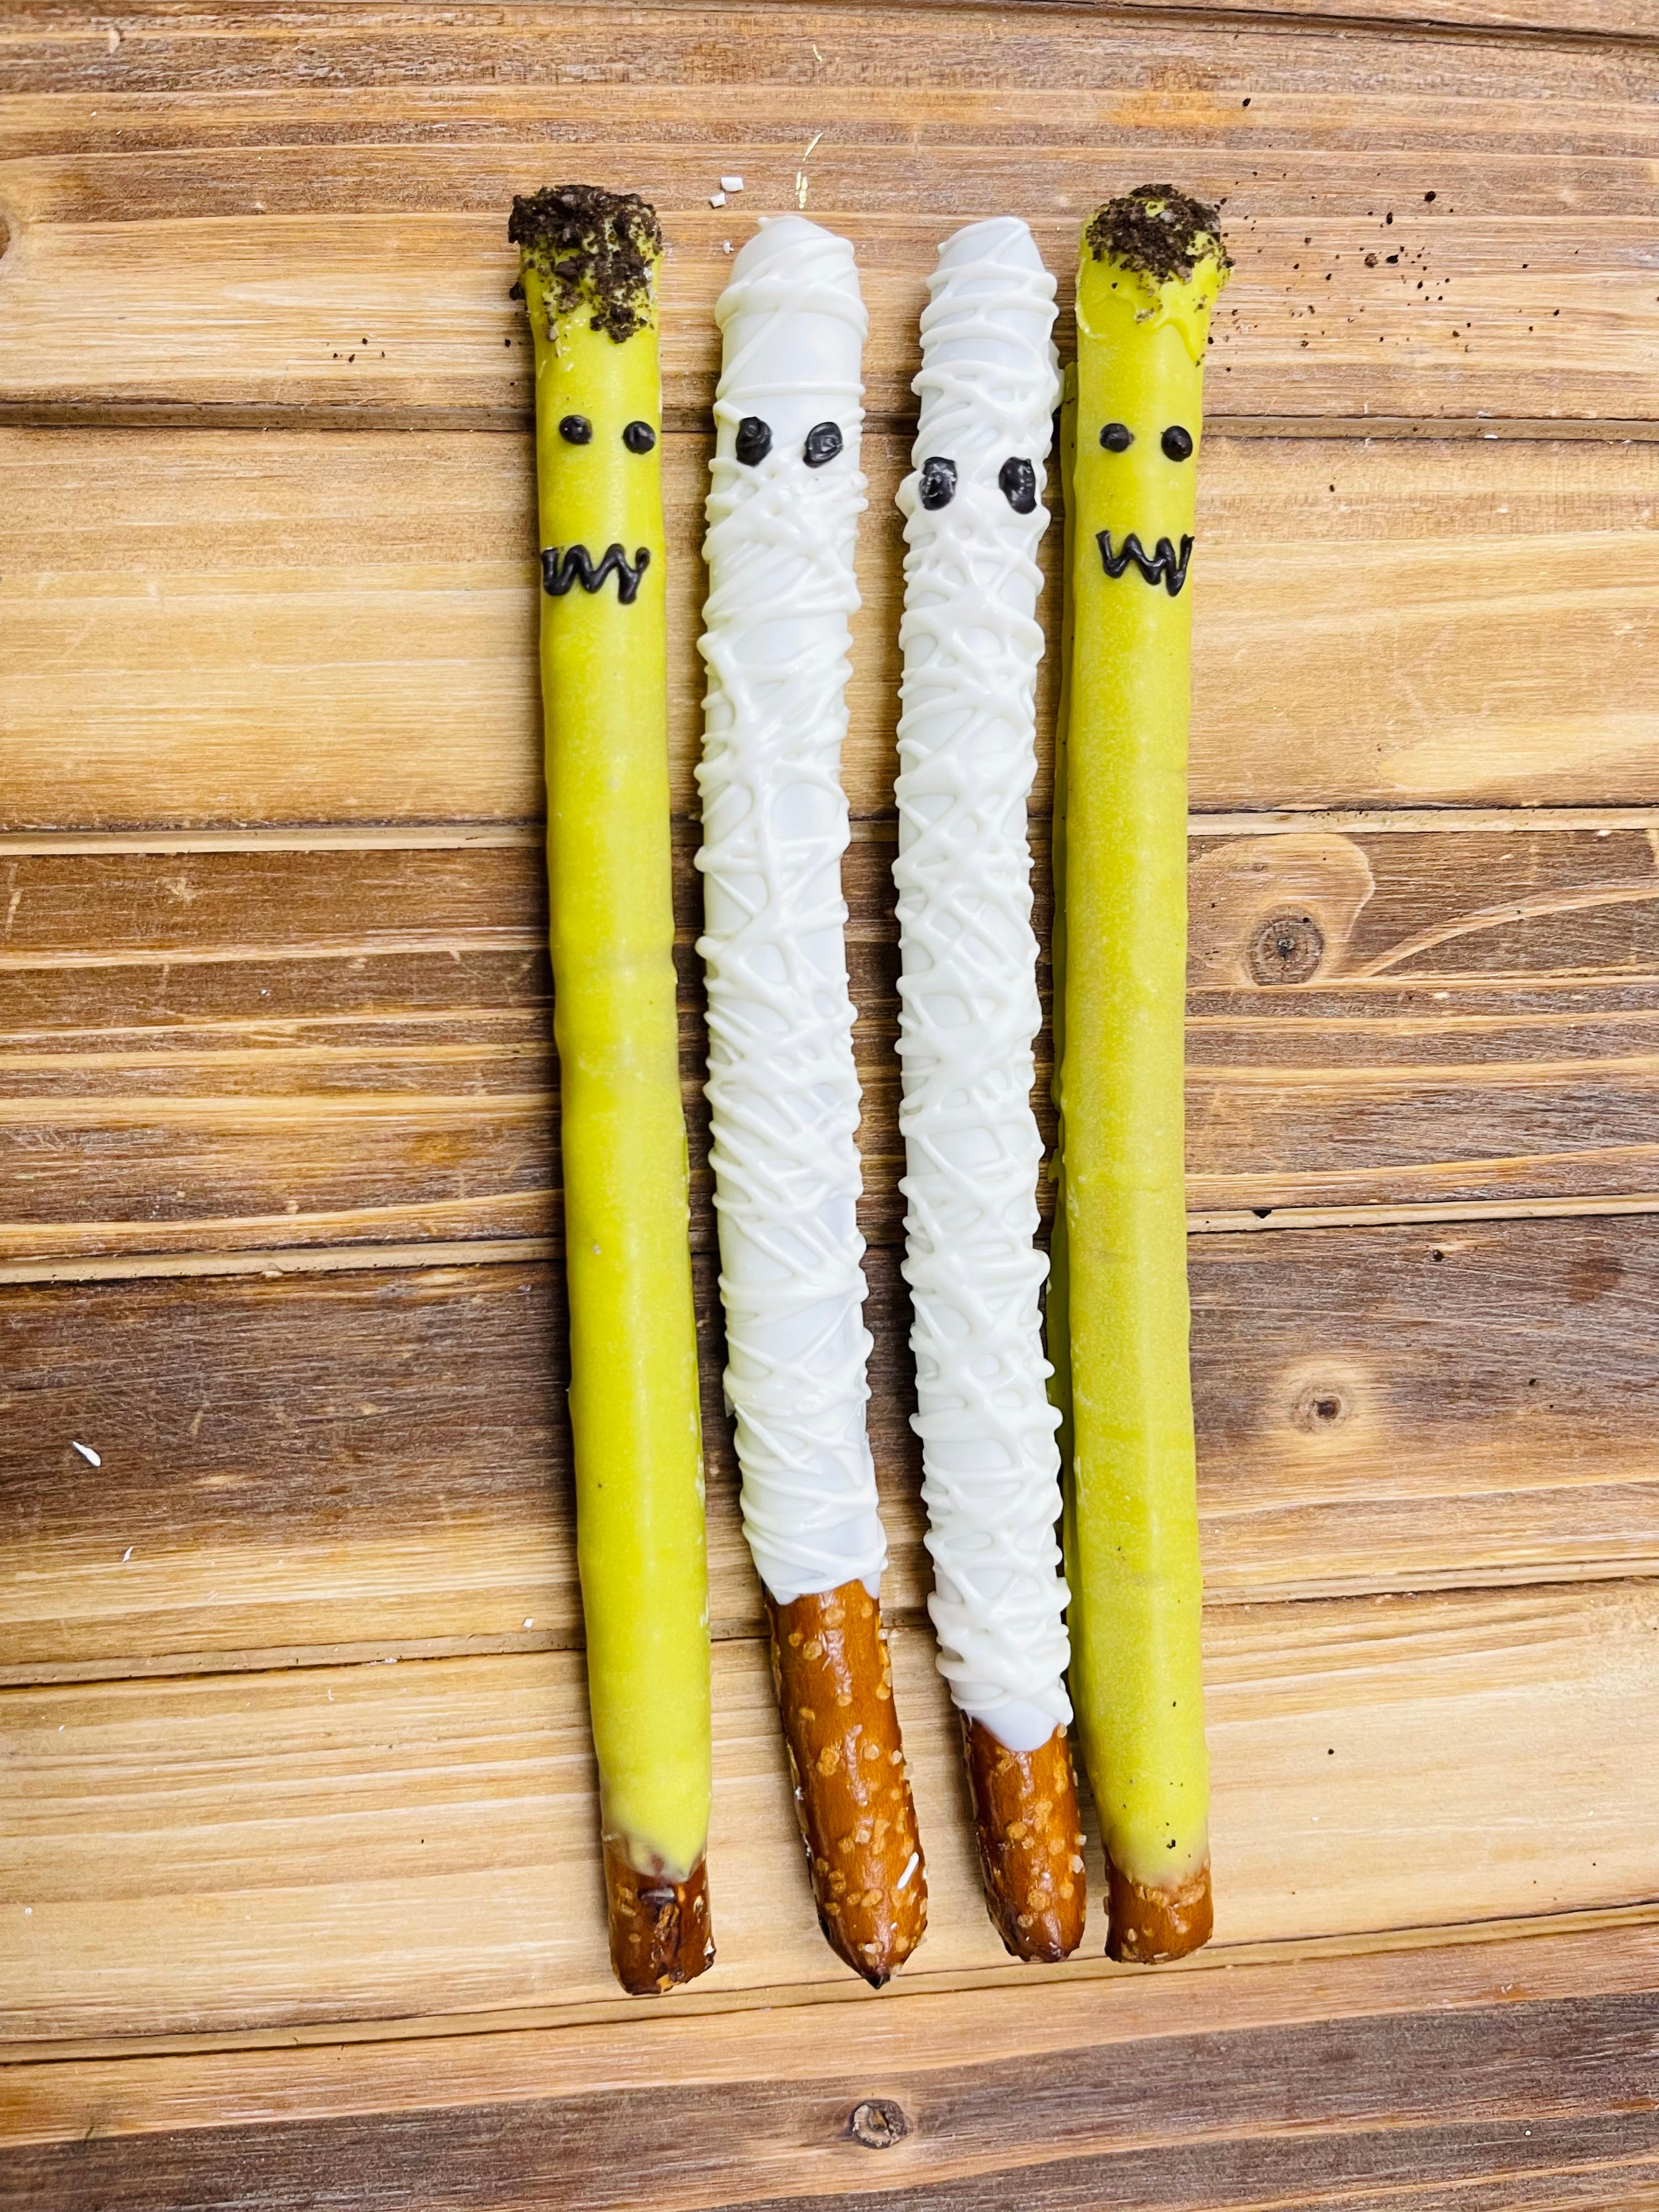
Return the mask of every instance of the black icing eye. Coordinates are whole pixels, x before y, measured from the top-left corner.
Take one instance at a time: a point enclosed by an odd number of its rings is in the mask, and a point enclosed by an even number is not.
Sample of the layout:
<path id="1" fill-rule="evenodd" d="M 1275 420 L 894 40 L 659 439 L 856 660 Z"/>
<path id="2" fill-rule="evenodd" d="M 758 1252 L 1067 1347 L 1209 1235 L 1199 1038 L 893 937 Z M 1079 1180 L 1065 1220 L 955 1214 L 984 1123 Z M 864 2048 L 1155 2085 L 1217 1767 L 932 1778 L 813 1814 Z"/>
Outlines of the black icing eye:
<path id="1" fill-rule="evenodd" d="M 650 425 L 641 420 L 635 420 L 626 425 L 622 433 L 623 441 L 629 451 L 641 455 L 650 452 L 657 443 L 657 435 Z"/>
<path id="2" fill-rule="evenodd" d="M 1036 503 L 1036 489 L 1034 467 L 1030 460 L 1015 455 L 1003 462 L 997 482 L 1012 510 L 1020 515 L 1034 512 Z"/>
<path id="3" fill-rule="evenodd" d="M 769 453 L 772 445 L 772 429 L 764 419 L 755 416 L 747 416 L 740 420 L 738 428 L 735 447 L 736 459 L 741 464 L 750 466 L 757 465 Z"/>
<path id="4" fill-rule="evenodd" d="M 575 445 L 585 445 L 592 440 L 592 427 L 588 418 L 575 413 L 562 417 L 558 425 L 560 436 L 567 442 Z"/>
<path id="5" fill-rule="evenodd" d="M 921 505 L 927 511 L 937 511 L 950 504 L 957 490 L 957 475 L 955 463 L 948 458 L 935 455 L 924 461 L 920 474 L 918 495 Z"/>
<path id="6" fill-rule="evenodd" d="M 804 443 L 803 456 L 805 465 L 810 468 L 819 468 L 833 459 L 842 451 L 843 442 L 842 434 L 838 423 L 827 421 L 815 425 L 808 431 Z"/>
<path id="7" fill-rule="evenodd" d="M 1133 434 L 1125 423 L 1114 422 L 1106 424 L 1101 430 L 1099 442 L 1105 450 L 1114 453 L 1125 452 L 1133 442 Z"/>
<path id="8" fill-rule="evenodd" d="M 1161 441 L 1163 453 L 1170 460 L 1179 462 L 1189 459 L 1194 450 L 1194 441 L 1188 431 L 1180 425 L 1171 425 L 1164 431 Z"/>

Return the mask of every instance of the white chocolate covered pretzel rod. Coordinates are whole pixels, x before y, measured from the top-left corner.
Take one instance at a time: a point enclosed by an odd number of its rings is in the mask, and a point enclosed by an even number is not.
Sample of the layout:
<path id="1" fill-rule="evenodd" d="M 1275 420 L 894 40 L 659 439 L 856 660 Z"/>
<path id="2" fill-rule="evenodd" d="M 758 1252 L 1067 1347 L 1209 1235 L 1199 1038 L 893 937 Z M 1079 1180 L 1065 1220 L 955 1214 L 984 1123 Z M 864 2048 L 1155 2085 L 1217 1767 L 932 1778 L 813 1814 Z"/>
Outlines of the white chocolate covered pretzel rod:
<path id="1" fill-rule="evenodd" d="M 901 1008 L 908 1279 L 913 1291 L 919 1407 L 940 1664 L 963 1719 L 988 1901 L 1006 1946 L 1021 1957 L 1064 1957 L 1082 1937 L 1085 1893 L 1067 1729 L 1066 1587 L 1058 1570 L 1059 1461 L 1042 1340 L 1041 1297 L 1047 1262 L 1034 1243 L 1041 1141 L 1030 1101 L 1038 1006 L 1025 809 L 1035 773 L 1035 685 L 1043 640 L 1035 613 L 1042 580 L 1036 555 L 1048 519 L 1041 500 L 1059 382 L 1052 335 L 1054 285 L 1024 222 L 1006 217 L 970 225 L 941 246 L 921 326 L 921 415 L 912 471 L 899 492 L 908 543 L 898 775 Z"/>
<path id="2" fill-rule="evenodd" d="M 708 669 L 702 789 L 710 1106 L 728 1358 L 725 1389 L 735 1418 L 745 1533 L 767 1594 L 775 1672 L 819 1917 L 832 1947 L 872 1983 L 884 1982 L 914 1948 L 926 1922 L 926 1888 L 877 1604 L 885 1549 L 867 1436 L 862 1238 L 857 1228 L 859 1090 L 853 1056 L 840 862 L 848 840 L 848 804 L 840 781 L 857 520 L 866 503 L 858 462 L 865 316 L 851 246 L 801 216 L 768 222 L 738 255 L 716 311 L 724 341 L 705 553 L 711 582 L 701 648 Z"/>

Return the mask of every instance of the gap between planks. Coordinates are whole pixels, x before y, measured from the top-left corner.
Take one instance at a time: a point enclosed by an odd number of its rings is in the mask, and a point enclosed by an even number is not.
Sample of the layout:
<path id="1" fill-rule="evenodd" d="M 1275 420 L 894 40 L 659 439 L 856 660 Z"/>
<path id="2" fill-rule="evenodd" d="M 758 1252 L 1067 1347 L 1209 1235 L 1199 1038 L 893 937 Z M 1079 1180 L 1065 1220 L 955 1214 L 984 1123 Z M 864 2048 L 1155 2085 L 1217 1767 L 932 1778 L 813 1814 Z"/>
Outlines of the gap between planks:
<path id="1" fill-rule="evenodd" d="M 1641 29 L 1443 16 L 1434 13 L 1378 15 L 1363 8 L 1275 8 L 1270 0 L 1237 0 L 1237 4 L 1154 4 L 1154 0 L 909 0 L 912 6 L 963 14 L 1010 11 L 1040 15 L 1073 15 L 1124 23 L 1207 29 L 1219 34 L 1246 30 L 1304 30 L 1317 34 L 1352 35 L 1407 43 L 1431 40 L 1437 43 L 1524 45 L 1564 50 L 1603 51 L 1611 46 L 1649 52 L 1659 45 L 1659 35 Z M 685 5 L 687 0 L 666 0 L 670 6 Z"/>
<path id="2" fill-rule="evenodd" d="M 195 1650 L 75 1662 L 24 1662 L 0 1667 L 0 1691 L 72 1686 L 95 1683 L 158 1682 L 199 1675 L 278 1674 L 480 1657 L 511 1656 L 584 1649 L 581 1637 L 520 1632 L 398 1640 L 392 1650 L 385 1641 Z M 713 1644 L 758 1640 L 753 1621 L 714 1617 L 708 1625 Z M 931 1633 L 923 1607 L 883 1604 L 887 1627 Z M 1628 1569 L 1618 1564 L 1600 1579 L 1629 1581 Z M 1531 1577 L 1518 1587 L 1540 1587 Z M 1317 1591 L 1316 1602 L 1328 1595 Z"/>
<path id="3" fill-rule="evenodd" d="M 273 1281 L 292 1274 L 393 1270 L 428 1271 L 554 1261 L 562 1256 L 560 1243 L 553 1237 L 524 1237 L 377 1246 L 255 1249 L 248 1251 L 179 1253 L 0 1263 L 0 1285 L 252 1275 Z M 1659 1192 L 1617 1195 L 1593 1194 L 1565 1197 L 1332 1207 L 1282 1207 L 1189 1213 L 1187 1226 L 1192 1235 L 1269 1232 L 1278 1230 L 1370 1229 L 1460 1222 L 1600 1218 L 1659 1213 Z"/>
<path id="4" fill-rule="evenodd" d="M 602 1999 L 574 2005 L 506 2008 L 492 2012 L 310 2022 L 263 2029 L 16 2042 L 0 2045 L 0 2081 L 9 2067 L 367 2045 L 537 2032 L 626 2022 L 636 2027 L 713 2016 L 870 2003 L 871 1993 L 844 1976 L 819 1983 L 769 1984 L 720 1992 L 677 1991 L 669 2004 L 646 2013 L 639 1999 Z M 1659 1927 L 1659 1901 L 1554 1914 L 1209 1947 L 1148 1974 L 1145 1969 L 1078 1955 L 1055 1969 L 1030 1969 L 1030 1981 L 1012 1978 L 1008 1964 L 927 1973 L 908 1971 L 873 2000 L 884 2008 L 973 1990 L 1109 1983 L 1144 1987 L 1149 1978 L 1165 1986 L 1175 1978 L 1394 1957 Z"/>
<path id="5" fill-rule="evenodd" d="M 283 824 L 216 829 L 41 830 L 0 833 L 0 858 L 268 852 L 539 849 L 545 832 L 540 821 L 490 823 Z M 1191 814 L 1188 826 L 1189 838 L 1361 830 L 1366 834 L 1465 834 L 1537 831 L 1607 832 L 1659 829 L 1659 806 L 1556 805 L 1537 807 L 1267 810 Z M 895 817 L 887 813 L 853 817 L 854 839 L 891 828 Z M 698 826 L 694 817 L 678 816 L 673 823 L 678 840 L 688 841 Z M 1046 833 L 1049 813 L 1045 807 L 1031 815 L 1033 827 Z"/>
<path id="6" fill-rule="evenodd" d="M 1649 52 L 1659 46 L 1659 34 L 1635 28 L 1593 27 L 1547 21 L 1442 16 L 1427 9 L 1419 14 L 1378 14 L 1362 6 L 1345 8 L 1275 7 L 1270 0 L 1225 0 L 1182 6 L 1173 0 L 909 0 L 914 7 L 962 14 L 1015 12 L 1042 15 L 1073 15 L 1120 22 L 1208 29 L 1219 33 L 1244 30 L 1307 30 L 1317 33 L 1356 34 L 1408 43 L 1422 40 L 1469 44 L 1525 44 L 1564 49 L 1603 50 L 1611 45 Z M 659 5 L 696 8 L 702 0 L 656 0 Z"/>
<path id="7" fill-rule="evenodd" d="M 386 1641 L 204 1650 L 70 1662 L 40 1661 L 0 1666 L 0 1702 L 6 1692 L 133 1683 L 155 1684 L 203 1677 L 295 1674 L 340 1669 L 580 1651 L 586 1646 L 579 1626 L 574 1632 L 483 1633 L 400 1640 L 390 1650 Z M 1457 1598 L 1558 1592 L 1576 1596 L 1592 1585 L 1639 1583 L 1650 1578 L 1629 1559 L 1610 1559 L 1573 1578 L 1541 1577 L 1529 1566 L 1479 1577 L 1464 1571 L 1437 1575 L 1415 1571 L 1389 1582 L 1373 1577 L 1358 1585 L 1346 1582 L 1253 1585 L 1246 1591 L 1204 1592 L 1208 1612 L 1296 1607 L 1404 1597 Z M 883 1617 L 888 1630 L 931 1636 L 933 1630 L 925 1606 L 890 1603 L 884 1597 Z M 715 1617 L 708 1624 L 712 1645 L 761 1641 L 752 1620 Z"/>
<path id="8" fill-rule="evenodd" d="M 0 429 L 83 431 L 447 432 L 527 435 L 535 427 L 532 408 L 489 405 L 384 405 L 309 402 L 283 405 L 186 401 L 59 402 L 0 399 Z M 1659 419 L 1578 416 L 1275 416 L 1212 414 L 1205 419 L 1210 434 L 1241 440 L 1389 441 L 1628 444 L 1659 442 Z M 861 428 L 867 436 L 914 436 L 917 415 L 878 409 L 866 412 Z M 699 413 L 672 408 L 664 410 L 663 428 L 668 435 L 708 436 L 707 420 Z"/>

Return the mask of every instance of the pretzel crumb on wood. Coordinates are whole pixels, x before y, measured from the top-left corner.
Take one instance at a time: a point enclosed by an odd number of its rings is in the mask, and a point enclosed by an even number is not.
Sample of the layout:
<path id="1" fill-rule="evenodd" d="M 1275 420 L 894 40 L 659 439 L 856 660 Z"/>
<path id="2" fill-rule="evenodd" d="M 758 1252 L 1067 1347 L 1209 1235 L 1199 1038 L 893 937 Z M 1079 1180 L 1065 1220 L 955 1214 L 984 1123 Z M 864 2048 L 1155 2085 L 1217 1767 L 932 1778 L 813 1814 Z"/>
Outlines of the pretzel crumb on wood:
<path id="1" fill-rule="evenodd" d="M 981 1721 L 960 1717 L 984 1890 L 990 1917 L 1009 1954 L 1025 1961 L 1056 1961 L 1070 1955 L 1082 1941 L 1086 1914 L 1086 1889 L 1075 1782 L 1066 1730 L 1057 1727 L 1046 1743 L 1030 1753 L 1011 1750 Z"/>
<path id="2" fill-rule="evenodd" d="M 1155 1888 L 1134 1881 L 1108 1857 L 1109 1922 L 1106 1955 L 1120 1962 L 1152 1963 L 1176 1959 L 1199 1948 L 1208 1941 L 1213 1929 L 1210 1869 L 1207 1862 L 1183 1881 L 1170 1888 Z"/>
<path id="3" fill-rule="evenodd" d="M 878 1603 L 858 1580 L 824 1593 L 805 1595 L 781 1607 L 767 1594 L 774 1680 L 784 1726 L 796 1804 L 820 1924 L 831 1948 L 875 1988 L 882 1987 L 915 1948 L 927 1920 L 926 1875 L 892 1693 L 890 1660 Z"/>
<path id="4" fill-rule="evenodd" d="M 703 1973 L 714 1960 L 705 1861 L 701 1859 L 684 1881 L 637 1869 L 628 1862 L 617 1838 L 607 1837 L 603 1844 L 611 1960 L 617 1980 L 629 1995 L 662 1995 Z"/>

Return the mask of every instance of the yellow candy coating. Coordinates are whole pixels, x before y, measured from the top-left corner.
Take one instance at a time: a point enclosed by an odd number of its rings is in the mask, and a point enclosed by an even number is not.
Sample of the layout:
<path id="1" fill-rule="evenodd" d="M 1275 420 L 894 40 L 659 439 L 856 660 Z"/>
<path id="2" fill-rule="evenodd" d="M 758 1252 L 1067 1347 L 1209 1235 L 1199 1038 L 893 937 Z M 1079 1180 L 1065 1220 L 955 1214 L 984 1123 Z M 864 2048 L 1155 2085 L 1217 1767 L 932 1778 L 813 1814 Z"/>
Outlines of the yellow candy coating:
<path id="1" fill-rule="evenodd" d="M 1167 1890 L 1206 1865 L 1208 1787 L 1200 1655 L 1200 1589 L 1188 1347 L 1183 1145 L 1187 753 L 1191 601 L 1182 550 L 1191 550 L 1207 315 L 1225 272 L 1218 244 L 1186 274 L 1150 277 L 1109 251 L 1097 258 L 1086 231 L 1076 296 L 1079 337 L 1075 460 L 1067 494 L 1073 632 L 1063 795 L 1064 965 L 1060 1078 L 1073 1458 L 1067 1530 L 1075 1646 L 1071 1686 L 1109 1858 L 1135 1884 Z"/>
<path id="2" fill-rule="evenodd" d="M 590 1702 L 604 1826 L 635 1867 L 683 1881 L 705 1853 L 711 1794 L 709 1650 L 699 1398 L 689 1238 L 687 1154 L 681 1099 L 672 902 L 659 351 L 654 315 L 622 341 L 593 328 L 587 302 L 550 318 L 542 281 L 527 257 L 522 279 L 534 340 L 540 542 L 564 573 L 569 548 L 584 548 L 594 569 L 617 544 L 637 580 L 626 603 L 627 571 L 611 571 L 591 591 L 578 574 L 540 601 L 556 1034 L 559 1058 L 578 1541 Z M 633 450 L 622 434 L 635 422 L 654 434 L 647 450 Z M 579 416 L 592 434 L 574 442 L 559 426 Z"/>

